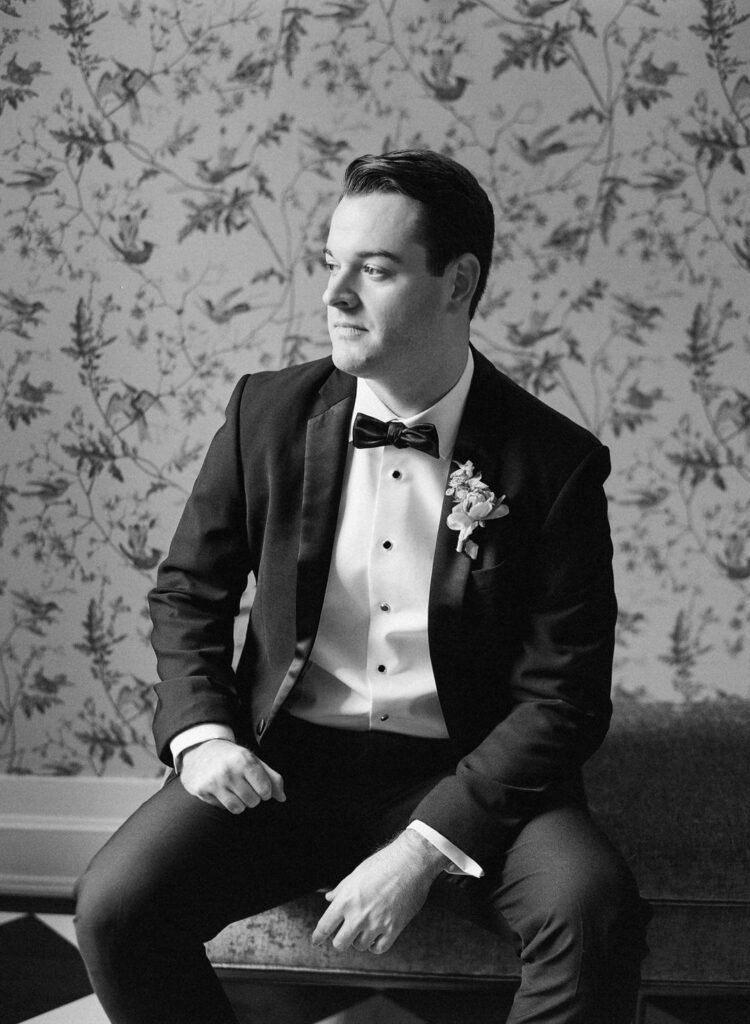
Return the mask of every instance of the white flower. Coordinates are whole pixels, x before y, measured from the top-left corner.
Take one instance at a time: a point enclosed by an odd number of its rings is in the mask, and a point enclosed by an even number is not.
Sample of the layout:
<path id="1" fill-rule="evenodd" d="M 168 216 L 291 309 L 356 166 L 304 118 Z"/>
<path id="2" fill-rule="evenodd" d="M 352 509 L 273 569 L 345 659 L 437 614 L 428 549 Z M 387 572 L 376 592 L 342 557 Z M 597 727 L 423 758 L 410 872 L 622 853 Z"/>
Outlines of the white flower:
<path id="1" fill-rule="evenodd" d="M 458 553 L 464 552 L 472 559 L 476 558 L 478 546 L 470 537 L 478 527 L 484 527 L 486 520 L 501 518 L 509 514 L 509 508 L 504 502 L 505 494 L 498 500 L 493 492 L 481 479 L 481 473 L 475 473 L 473 462 L 457 463 L 459 468 L 450 475 L 446 494 L 455 495 L 456 503 L 446 521 L 449 528 L 460 532 L 456 549 Z"/>

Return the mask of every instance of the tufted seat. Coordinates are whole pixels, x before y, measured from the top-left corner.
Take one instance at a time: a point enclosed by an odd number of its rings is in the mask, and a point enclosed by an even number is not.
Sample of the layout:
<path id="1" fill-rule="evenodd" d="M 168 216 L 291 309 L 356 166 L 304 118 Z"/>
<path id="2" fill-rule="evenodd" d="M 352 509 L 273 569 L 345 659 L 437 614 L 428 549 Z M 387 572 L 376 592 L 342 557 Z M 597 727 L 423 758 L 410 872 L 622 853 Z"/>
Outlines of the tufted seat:
<path id="1" fill-rule="evenodd" d="M 608 739 L 586 768 L 587 789 L 593 813 L 624 853 L 655 913 L 648 933 L 651 952 L 644 965 L 644 980 L 638 1016 L 640 1021 L 719 1020 L 726 1024 L 750 1019 L 750 701 L 733 700 L 678 706 L 624 700 L 619 703 Z M 320 894 L 313 894 L 227 928 L 208 945 L 209 956 L 224 977 L 235 985 L 240 978 L 366 986 L 373 989 L 493 989 L 492 1012 L 486 1019 L 498 1019 L 498 997 L 509 1003 L 520 973 L 512 934 L 498 936 L 432 900 L 404 932 L 392 950 L 379 957 L 350 950 L 340 954 L 327 947 L 312 947 L 308 939 L 325 905 Z M 661 1005 L 683 1006 L 689 996 L 723 1000 L 716 1017 L 659 1016 Z M 468 1019 L 481 1020 L 475 1008 Z"/>

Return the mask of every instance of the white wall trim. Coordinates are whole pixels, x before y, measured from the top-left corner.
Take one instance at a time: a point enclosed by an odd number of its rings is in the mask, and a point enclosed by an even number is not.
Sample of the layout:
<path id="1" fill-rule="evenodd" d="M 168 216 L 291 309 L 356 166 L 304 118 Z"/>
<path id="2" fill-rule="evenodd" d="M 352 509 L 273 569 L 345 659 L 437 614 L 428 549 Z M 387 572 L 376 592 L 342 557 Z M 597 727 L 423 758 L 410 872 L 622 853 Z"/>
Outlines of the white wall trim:
<path id="1" fill-rule="evenodd" d="M 162 785 L 162 778 L 150 779 L 0 775 L 0 892 L 8 894 L 53 896 L 70 896 L 76 879 L 94 854 L 127 817 Z"/>

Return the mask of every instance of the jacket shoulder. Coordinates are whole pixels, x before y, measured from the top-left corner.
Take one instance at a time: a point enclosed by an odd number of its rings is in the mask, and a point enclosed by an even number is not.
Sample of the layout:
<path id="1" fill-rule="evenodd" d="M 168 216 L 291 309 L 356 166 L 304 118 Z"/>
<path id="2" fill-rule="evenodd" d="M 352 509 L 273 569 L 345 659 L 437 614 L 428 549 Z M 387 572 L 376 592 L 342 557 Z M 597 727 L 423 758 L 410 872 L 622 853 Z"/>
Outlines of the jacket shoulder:
<path id="1" fill-rule="evenodd" d="M 335 370 L 331 357 L 325 357 L 316 360 L 274 370 L 260 371 L 244 375 L 240 382 L 242 386 L 243 398 L 261 394 L 267 396 L 296 394 L 300 396 L 309 393 L 315 396 L 322 385 Z"/>
<path id="2" fill-rule="evenodd" d="M 518 433 L 529 444 L 563 456 L 567 453 L 572 458 L 582 458 L 595 448 L 602 447 L 600 440 L 587 428 L 573 420 L 521 386 L 481 354 L 474 354 L 483 376 L 494 385 L 496 409 L 501 418 L 506 436 Z"/>
<path id="3" fill-rule="evenodd" d="M 306 363 L 271 371 L 262 371 L 244 375 L 237 384 L 229 404 L 228 415 L 235 413 L 245 428 L 273 427 L 283 434 L 309 419 L 321 401 L 321 392 L 340 392 L 343 397 L 354 390 L 353 380 L 335 368 L 331 359 L 327 357 Z"/>

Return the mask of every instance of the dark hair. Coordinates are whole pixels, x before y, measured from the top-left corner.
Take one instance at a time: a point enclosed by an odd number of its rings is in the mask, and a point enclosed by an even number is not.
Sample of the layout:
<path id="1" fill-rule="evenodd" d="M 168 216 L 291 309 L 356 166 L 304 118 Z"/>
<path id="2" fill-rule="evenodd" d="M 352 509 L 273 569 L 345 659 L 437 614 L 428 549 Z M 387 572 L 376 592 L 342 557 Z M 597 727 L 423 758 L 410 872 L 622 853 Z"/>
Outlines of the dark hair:
<path id="1" fill-rule="evenodd" d="M 420 202 L 424 208 L 422 220 L 423 242 L 426 248 L 428 269 L 431 274 L 441 275 L 450 261 L 469 251 L 479 259 L 480 273 L 469 311 L 472 317 L 484 291 L 491 263 L 494 234 L 494 214 L 489 198 L 472 173 L 453 159 L 427 149 L 394 151 L 378 155 L 363 155 L 352 161 L 345 170 L 343 196 L 364 195 L 378 192 L 402 194 Z"/>

